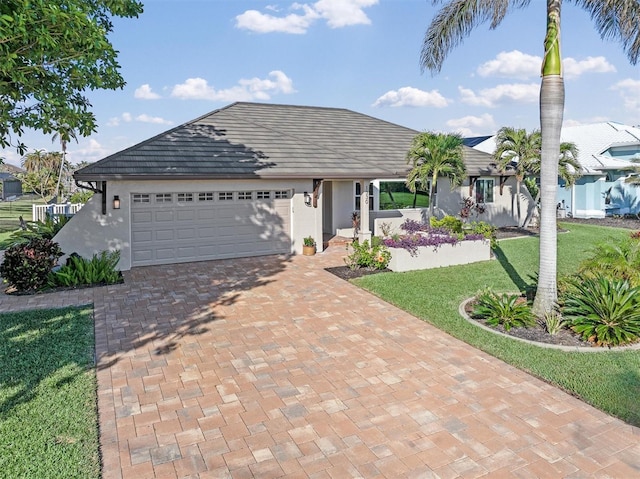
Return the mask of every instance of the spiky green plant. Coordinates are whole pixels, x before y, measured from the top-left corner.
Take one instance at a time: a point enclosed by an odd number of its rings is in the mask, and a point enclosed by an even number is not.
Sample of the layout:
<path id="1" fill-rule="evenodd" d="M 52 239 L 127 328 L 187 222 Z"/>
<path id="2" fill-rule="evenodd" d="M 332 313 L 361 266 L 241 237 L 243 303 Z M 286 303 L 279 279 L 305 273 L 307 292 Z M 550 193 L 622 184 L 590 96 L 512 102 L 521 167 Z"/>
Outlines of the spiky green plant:
<path id="1" fill-rule="evenodd" d="M 570 327 L 584 339 L 602 346 L 616 346 L 637 341 L 640 336 L 640 287 L 631 287 L 628 281 L 612 279 L 602 276 L 583 277 L 573 281 L 571 290 L 567 292 L 564 304 L 563 313 L 570 323 Z"/>
<path id="2" fill-rule="evenodd" d="M 476 303 L 473 309 L 472 315 L 477 318 L 486 319 L 487 324 L 494 326 L 502 325 L 507 332 L 513 327 L 530 327 L 535 325 L 535 320 L 528 305 L 520 295 L 504 293 L 498 294 L 488 288 L 477 295 Z"/>
<path id="3" fill-rule="evenodd" d="M 581 263 L 580 268 L 580 272 L 587 275 L 594 276 L 600 275 L 613 279 L 627 280 L 633 287 L 640 286 L 640 242 L 629 237 L 616 241 L 601 242 L 592 251 L 592 256 Z"/>

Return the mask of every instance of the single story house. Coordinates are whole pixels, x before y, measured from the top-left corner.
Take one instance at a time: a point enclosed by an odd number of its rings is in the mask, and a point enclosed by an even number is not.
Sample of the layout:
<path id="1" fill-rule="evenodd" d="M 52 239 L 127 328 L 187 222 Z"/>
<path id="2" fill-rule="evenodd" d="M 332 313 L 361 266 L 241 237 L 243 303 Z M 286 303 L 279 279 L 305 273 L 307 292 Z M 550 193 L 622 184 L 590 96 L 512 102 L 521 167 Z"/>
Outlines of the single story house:
<path id="1" fill-rule="evenodd" d="M 572 186 L 566 188 L 563 181 L 559 180 L 557 199 L 561 212 L 577 218 L 602 218 L 608 215 L 640 214 L 640 188 L 631 185 L 625 181 L 629 175 L 634 174 L 633 166 L 640 167 L 635 161 L 640 161 L 640 128 L 610 121 L 562 128 L 561 141 L 574 143 L 579 150 L 578 159 L 582 168 L 582 177 Z M 480 138 L 472 147 L 484 152 L 491 153 L 495 150 L 495 136 Z"/>
<path id="2" fill-rule="evenodd" d="M 322 251 L 324 236 L 352 226 L 352 213 L 359 210 L 361 219 L 360 238 L 370 238 L 377 217 L 426 217 L 424 208 L 385 210 L 380 205 L 381 184 L 387 182 L 403 183 L 409 169 L 406 154 L 417 131 L 345 109 L 238 102 L 214 111 L 78 170 L 74 175 L 76 183 L 97 193 L 54 238 L 67 254 L 74 252 L 86 257 L 104 250 L 121 250 L 120 269 L 125 270 L 138 266 L 285 253 L 301 252 L 304 237 L 312 236 Z M 465 147 L 465 159 L 470 176 L 462 187 L 450 192 L 446 179 L 440 184 L 437 205 L 441 211 L 456 215 L 464 197 L 481 195 L 488 208 L 482 220 L 514 225 L 514 179 L 512 175 L 503 175 L 490 166 L 491 156 Z"/>
<path id="3" fill-rule="evenodd" d="M 14 198 L 22 195 L 23 194 L 21 181 L 17 175 L 26 171 L 21 168 L 10 164 L 0 164 L 0 199 L 4 201 L 10 198 Z"/>

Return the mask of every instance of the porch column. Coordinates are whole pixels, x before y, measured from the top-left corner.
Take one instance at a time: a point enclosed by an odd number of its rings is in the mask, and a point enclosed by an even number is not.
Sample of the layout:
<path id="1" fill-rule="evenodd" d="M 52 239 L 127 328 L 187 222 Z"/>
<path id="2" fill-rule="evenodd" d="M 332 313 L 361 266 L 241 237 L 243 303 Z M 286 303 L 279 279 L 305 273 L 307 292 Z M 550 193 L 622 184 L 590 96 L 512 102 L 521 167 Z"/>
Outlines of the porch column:
<path id="1" fill-rule="evenodd" d="M 367 180 L 360 180 L 360 189 L 361 193 L 360 200 L 360 225 L 358 237 L 359 241 L 362 244 L 366 240 L 371 241 L 371 232 L 369 226 L 369 204 L 371 200 L 369 193 L 369 188 L 370 182 Z"/>

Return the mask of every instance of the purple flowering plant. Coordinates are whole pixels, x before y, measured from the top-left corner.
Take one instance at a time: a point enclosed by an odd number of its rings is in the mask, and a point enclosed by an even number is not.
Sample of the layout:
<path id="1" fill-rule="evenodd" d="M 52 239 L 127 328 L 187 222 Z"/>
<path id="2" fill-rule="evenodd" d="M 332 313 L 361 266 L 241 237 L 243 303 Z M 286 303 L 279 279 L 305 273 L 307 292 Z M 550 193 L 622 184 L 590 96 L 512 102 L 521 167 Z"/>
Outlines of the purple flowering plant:
<path id="1" fill-rule="evenodd" d="M 419 247 L 433 247 L 435 249 L 444 244 L 450 244 L 454 245 L 458 243 L 462 240 L 477 240 L 486 238 L 483 234 L 471 234 L 464 236 L 453 234 L 445 228 L 434 228 L 429 225 L 413 220 L 406 220 L 401 226 L 402 230 L 407 234 L 392 237 L 384 240 L 385 247 L 394 248 L 401 248 L 407 250 L 412 256 L 416 256 Z"/>

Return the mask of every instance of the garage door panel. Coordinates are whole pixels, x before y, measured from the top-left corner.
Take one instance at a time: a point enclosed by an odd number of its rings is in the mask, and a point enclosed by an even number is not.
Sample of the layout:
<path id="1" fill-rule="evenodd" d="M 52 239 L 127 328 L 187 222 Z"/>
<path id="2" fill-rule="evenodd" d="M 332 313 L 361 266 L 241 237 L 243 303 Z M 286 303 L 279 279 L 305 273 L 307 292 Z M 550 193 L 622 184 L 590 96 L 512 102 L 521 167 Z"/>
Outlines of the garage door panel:
<path id="1" fill-rule="evenodd" d="M 172 229 L 165 229 L 161 230 L 157 230 L 155 233 L 155 239 L 159 241 L 169 241 L 174 240 L 175 234 L 174 230 Z"/>
<path id="2" fill-rule="evenodd" d="M 290 199 L 253 202 L 247 200 L 195 202 L 191 204 L 165 203 L 136 204 L 131 217 L 132 261 L 133 266 L 243 257 L 289 252 L 291 244 L 290 235 Z"/>
<path id="3" fill-rule="evenodd" d="M 155 216 L 154 220 L 157 222 L 173 222 L 174 220 L 174 212 L 171 210 L 160 210 L 155 212 Z"/>
<path id="4" fill-rule="evenodd" d="M 192 221 L 196 219 L 196 214 L 195 210 L 191 209 L 180 209 L 176 211 L 176 217 L 178 221 Z"/>
<path id="5" fill-rule="evenodd" d="M 140 224 L 143 223 L 152 223 L 153 221 L 153 212 L 149 211 L 133 211 L 132 214 L 132 223 Z"/>
<path id="6" fill-rule="evenodd" d="M 182 240 L 190 240 L 196 238 L 197 238 L 196 227 L 192 227 L 188 228 L 184 227 L 176 230 L 177 235 L 177 239 Z"/>

